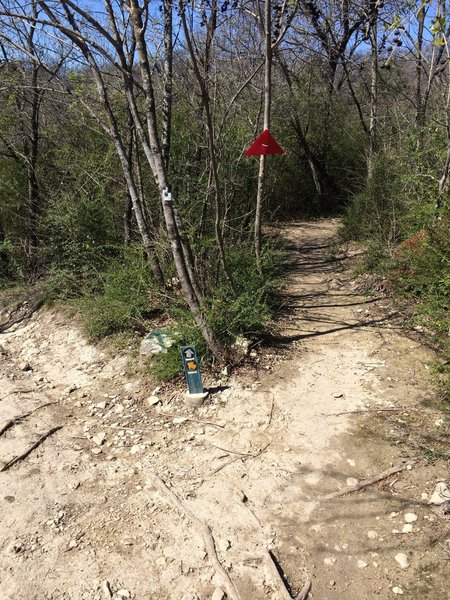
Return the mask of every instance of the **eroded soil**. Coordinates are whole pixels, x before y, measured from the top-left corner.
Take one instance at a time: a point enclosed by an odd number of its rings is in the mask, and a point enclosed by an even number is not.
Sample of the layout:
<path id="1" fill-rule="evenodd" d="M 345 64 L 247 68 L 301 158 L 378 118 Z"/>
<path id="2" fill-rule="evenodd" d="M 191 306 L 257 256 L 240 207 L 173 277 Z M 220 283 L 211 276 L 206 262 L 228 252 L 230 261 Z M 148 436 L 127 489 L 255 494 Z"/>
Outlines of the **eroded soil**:
<path id="1" fill-rule="evenodd" d="M 268 548 L 283 571 L 287 587 L 293 598 L 312 575 L 311 599 L 416 598 L 447 598 L 450 549 L 450 518 L 428 503 L 437 482 L 450 479 L 445 461 L 425 461 L 423 448 L 412 445 L 409 428 L 427 422 L 438 437 L 448 431 L 448 423 L 437 410 L 436 392 L 431 388 L 428 365 L 434 354 L 400 332 L 382 297 L 362 295 L 353 281 L 351 257 L 333 254 L 336 221 L 294 224 L 284 231 L 291 245 L 292 269 L 283 315 L 275 325 L 273 348 L 254 358 L 254 369 L 234 376 L 198 410 L 185 406 L 182 393 L 156 392 L 161 402 L 151 405 L 147 400 L 155 387 L 143 378 L 127 377 L 127 357 L 110 357 L 84 341 L 75 323 L 60 315 L 44 310 L 0 336 L 0 432 L 8 420 L 32 412 L 0 434 L 0 469 L 55 426 L 62 426 L 19 463 L 0 473 L 0 597 L 17 600 L 104 600 L 111 598 L 194 600 L 220 599 L 223 587 L 198 527 L 151 484 L 156 473 L 194 514 L 211 528 L 219 558 L 243 600 L 285 599 L 263 556 Z M 324 502 L 320 497 L 370 477 L 415 456 L 419 460 L 410 468 L 355 493 Z M 402 533 L 407 512 L 416 516 L 411 533 Z M 394 557 L 405 553 L 409 566 L 402 569 Z M 220 382 L 205 382 L 215 388 Z"/>

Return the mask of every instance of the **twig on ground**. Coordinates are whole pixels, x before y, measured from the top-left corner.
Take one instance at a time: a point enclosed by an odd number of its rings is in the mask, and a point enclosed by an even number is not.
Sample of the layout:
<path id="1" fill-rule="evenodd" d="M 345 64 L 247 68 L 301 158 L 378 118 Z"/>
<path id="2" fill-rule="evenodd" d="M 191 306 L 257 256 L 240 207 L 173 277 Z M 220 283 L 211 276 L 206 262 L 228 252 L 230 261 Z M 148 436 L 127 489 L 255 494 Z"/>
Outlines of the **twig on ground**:
<path id="1" fill-rule="evenodd" d="M 295 600 L 306 600 L 312 587 L 312 579 L 311 575 L 308 575 L 307 580 L 305 584 L 299 594 L 297 595 Z"/>
<path id="2" fill-rule="evenodd" d="M 43 387 L 41 386 L 33 389 L 29 389 L 23 390 L 25 389 L 18 390 L 14 390 L 8 393 L 0 399 L 0 401 L 6 400 L 5 399 L 9 396 L 14 394 L 25 393 L 33 393 L 40 390 Z"/>
<path id="3" fill-rule="evenodd" d="M 417 462 L 417 458 L 413 458 L 403 463 L 395 466 L 371 478 L 364 480 L 353 486 L 350 486 L 339 491 L 331 493 L 325 496 L 320 497 L 319 500 L 327 500 L 346 495 L 353 492 L 359 491 L 392 475 L 407 469 L 407 467 Z"/>
<path id="4" fill-rule="evenodd" d="M 194 524 L 203 538 L 207 553 L 213 565 L 217 575 L 219 577 L 229 599 L 232 600 L 240 600 L 239 594 L 232 580 L 220 562 L 217 555 L 214 539 L 208 525 L 202 521 L 184 505 L 175 493 L 169 489 L 162 479 L 153 472 L 150 477 L 154 486 L 162 493 L 169 498 L 174 505 Z"/>
<path id="5" fill-rule="evenodd" d="M 186 415 L 175 414 L 165 413 L 159 413 L 151 412 L 146 414 L 148 415 L 156 417 L 169 418 L 181 418 L 185 419 L 189 421 L 210 425 L 219 428 L 225 428 L 225 425 L 221 425 L 217 423 L 205 420 L 198 419 L 186 416 Z"/>
<path id="6" fill-rule="evenodd" d="M 376 407 L 363 409 L 359 409 L 344 411 L 336 413 L 321 413 L 321 415 L 326 417 L 335 416 L 339 416 L 349 414 L 365 413 L 376 412 L 400 412 L 412 410 L 416 410 L 418 408 L 414 406 L 410 407 Z"/>
<path id="7" fill-rule="evenodd" d="M 39 406 L 31 411 L 27 413 L 21 415 L 7 422 L 0 430 L 0 436 L 4 434 L 4 433 L 15 425 L 19 423 L 26 418 L 39 410 L 45 407 L 52 405 L 57 404 L 57 402 L 50 402 Z"/>
<path id="8" fill-rule="evenodd" d="M 222 470 L 222 469 L 230 464 L 239 460 L 242 460 L 246 457 L 238 456 L 236 457 L 234 457 L 227 461 L 223 463 L 211 471 L 211 475 L 215 474 Z"/>
<path id="9" fill-rule="evenodd" d="M 274 395 L 271 391 L 271 406 L 267 424 L 266 425 L 263 430 L 263 431 L 267 431 L 271 424 L 273 415 L 274 407 Z"/>
<path id="10" fill-rule="evenodd" d="M 224 463 L 213 470 L 211 471 L 211 475 L 215 474 L 230 464 L 239 460 L 245 460 L 248 458 L 256 458 L 266 450 L 270 444 L 270 442 L 256 453 L 254 454 L 239 455 L 235 457 L 232 458 Z M 227 450 L 223 451 L 229 452 L 231 452 Z"/>
<path id="11" fill-rule="evenodd" d="M 305 584 L 299 594 L 294 597 L 290 594 L 274 560 L 272 553 L 269 551 L 265 551 L 264 555 L 274 583 L 278 589 L 282 600 L 306 600 L 307 597 L 311 589 L 312 583 L 312 579 L 309 575 Z"/>
<path id="12" fill-rule="evenodd" d="M 242 457 L 249 457 L 254 455 L 251 453 L 245 453 L 226 448 L 217 445 L 211 442 L 208 443 L 215 448 L 220 450 L 229 454 L 233 454 L 238 455 Z"/>
<path id="13" fill-rule="evenodd" d="M 34 450 L 44 441 L 54 433 L 63 428 L 62 424 L 52 428 L 44 434 L 28 449 L 23 453 L 19 455 L 4 465 L 0 470 L 0 472 L 4 472 L 10 468 L 15 464 L 23 460 L 29 456 L 32 452 Z"/>

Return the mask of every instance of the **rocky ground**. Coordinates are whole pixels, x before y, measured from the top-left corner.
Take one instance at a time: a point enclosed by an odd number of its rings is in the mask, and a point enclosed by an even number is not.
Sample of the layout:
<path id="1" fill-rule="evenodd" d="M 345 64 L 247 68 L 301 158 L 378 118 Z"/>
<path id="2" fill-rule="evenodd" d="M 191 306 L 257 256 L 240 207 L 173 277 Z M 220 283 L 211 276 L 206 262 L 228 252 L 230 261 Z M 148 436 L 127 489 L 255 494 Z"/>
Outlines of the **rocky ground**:
<path id="1" fill-rule="evenodd" d="M 276 324 L 272 348 L 256 351 L 252 367 L 237 373 L 227 381 L 205 381 L 213 390 L 205 406 L 197 409 L 186 406 L 181 390 L 156 389 L 143 377 L 130 376 L 126 352 L 115 358 L 85 342 L 73 320 L 44 309 L 0 335 L 0 589 L 2 598 L 18 600 L 106 600 L 112 598 L 195 600 L 234 598 L 257 600 L 295 598 L 311 578 L 310 600 L 405 597 L 435 600 L 447 597 L 450 550 L 450 518 L 446 513 L 448 463 L 436 456 L 434 444 L 448 436 L 448 419 L 430 383 L 429 366 L 433 353 L 401 332 L 383 294 L 363 295 L 352 275 L 352 256 L 333 253 L 336 221 L 294 224 L 285 230 L 292 253 L 291 282 L 286 290 L 284 314 Z M 327 499 L 327 495 L 366 483 L 377 476 L 381 479 L 350 493 Z M 39 445 L 15 464 L 10 464 L 39 441 Z"/>

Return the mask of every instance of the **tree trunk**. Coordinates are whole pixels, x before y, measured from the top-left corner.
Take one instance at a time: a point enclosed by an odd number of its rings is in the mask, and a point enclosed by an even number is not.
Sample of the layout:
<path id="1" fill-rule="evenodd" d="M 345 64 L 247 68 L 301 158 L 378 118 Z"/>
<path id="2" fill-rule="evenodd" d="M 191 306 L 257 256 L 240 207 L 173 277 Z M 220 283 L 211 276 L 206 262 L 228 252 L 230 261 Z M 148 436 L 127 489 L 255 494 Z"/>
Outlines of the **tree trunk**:
<path id="1" fill-rule="evenodd" d="M 378 34 L 377 20 L 378 16 L 376 7 L 371 18 L 370 31 L 371 53 L 371 76 L 370 99 L 369 139 L 369 145 L 367 167 L 367 181 L 369 185 L 372 182 L 374 174 L 377 149 L 378 117 L 378 83 L 379 79 L 378 60 L 378 50 L 377 46 Z"/>
<path id="2" fill-rule="evenodd" d="M 39 184 L 37 174 L 39 143 L 39 127 L 40 111 L 42 92 L 39 88 L 38 80 L 39 72 L 39 65 L 34 61 L 31 66 L 31 80 L 30 91 L 31 95 L 30 102 L 31 107 L 30 118 L 30 134 L 24 148 L 27 161 L 28 203 L 27 270 L 28 278 L 32 281 L 36 278 L 38 269 L 38 222 L 40 210 L 40 195 Z M 28 36 L 27 43 L 28 51 L 31 56 L 35 56 L 36 50 L 34 40 L 35 27 L 31 21 Z M 37 11 L 36 2 L 33 0 L 31 10 L 33 19 L 37 19 Z"/>
<path id="3" fill-rule="evenodd" d="M 205 78 L 201 74 L 189 30 L 187 25 L 185 13 L 181 5 L 181 16 L 183 31 L 187 44 L 195 76 L 199 85 L 206 118 L 211 175 L 214 191 L 215 211 L 214 228 L 216 240 L 219 252 L 219 257 L 226 280 L 232 291 L 235 292 L 235 288 L 231 273 L 228 267 L 224 245 L 222 230 L 222 205 L 220 193 L 220 182 L 218 169 L 216 145 L 210 98 Z M 207 51 L 205 51 L 205 59 L 209 62 L 204 65 L 206 78 L 209 70 L 210 51 L 216 23 L 216 18 L 217 4 L 214 0 L 211 9 L 213 13 L 209 24 L 208 31 Z"/>
<path id="4" fill-rule="evenodd" d="M 166 171 L 168 171 L 169 167 L 171 139 L 172 105 L 173 93 L 173 41 L 172 37 L 173 21 L 173 0 L 163 0 L 164 22 L 164 65 L 163 69 L 164 77 L 163 110 L 162 152 Z"/>
<path id="5" fill-rule="evenodd" d="M 272 52 L 271 17 L 271 0 L 265 0 L 265 21 L 264 25 L 265 47 L 264 95 L 264 130 L 270 129 L 271 106 L 272 95 L 271 90 Z M 256 202 L 254 232 L 254 246 L 258 269 L 261 269 L 261 234 L 262 212 L 263 199 L 266 169 L 266 156 L 261 154 L 259 168 L 257 195 Z"/>
<path id="6" fill-rule="evenodd" d="M 155 102 L 149 62 L 145 40 L 141 9 L 137 0 L 129 0 L 131 23 L 136 41 L 139 59 L 139 65 L 145 99 L 145 107 L 151 153 L 149 163 L 161 194 L 162 209 L 171 246 L 175 264 L 185 298 L 192 313 L 195 322 L 201 332 L 211 351 L 218 362 L 224 362 L 227 358 L 226 350 L 219 341 L 207 322 L 191 279 L 193 268 L 188 270 L 187 263 L 188 258 L 184 254 L 175 215 L 174 207 L 158 134 Z"/>

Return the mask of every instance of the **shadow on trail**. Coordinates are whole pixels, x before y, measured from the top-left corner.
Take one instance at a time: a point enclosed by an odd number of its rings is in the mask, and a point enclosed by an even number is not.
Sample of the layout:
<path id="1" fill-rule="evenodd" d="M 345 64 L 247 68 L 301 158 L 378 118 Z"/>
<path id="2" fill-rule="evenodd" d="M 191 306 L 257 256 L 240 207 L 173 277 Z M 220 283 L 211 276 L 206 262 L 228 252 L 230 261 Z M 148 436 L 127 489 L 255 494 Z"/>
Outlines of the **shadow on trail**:
<path id="1" fill-rule="evenodd" d="M 391 322 L 396 316 L 400 315 L 400 313 L 394 313 L 394 314 L 378 319 L 374 319 L 369 321 L 365 321 L 354 323 L 344 323 L 342 327 L 337 327 L 309 333 L 290 335 L 281 335 L 269 334 L 265 337 L 267 341 L 275 346 L 282 347 L 296 341 L 327 335 L 346 330 L 353 330 L 372 327 L 380 327 L 387 323 Z M 393 327 L 390 328 L 392 331 Z"/>
<path id="2" fill-rule="evenodd" d="M 388 325 L 392 329 L 392 322 L 400 313 L 396 313 L 371 319 L 363 319 L 352 322 L 340 319 L 337 313 L 333 315 L 332 309 L 359 307 L 366 307 L 381 301 L 379 297 L 362 297 L 361 292 L 348 291 L 344 288 L 348 282 L 348 274 L 341 275 L 350 268 L 346 263 L 352 257 L 332 254 L 334 239 L 321 240 L 314 233 L 314 238 L 301 241 L 301 232 L 299 241 L 290 239 L 284 248 L 289 252 L 290 260 L 284 271 L 291 280 L 291 286 L 283 293 L 282 304 L 278 313 L 281 317 L 297 317 L 292 328 L 299 329 L 307 329 L 305 331 L 293 334 L 277 333 L 268 333 L 264 339 L 270 344 L 276 346 L 284 346 L 296 341 L 333 334 L 340 332 L 374 327 L 378 328 Z M 313 331 L 307 331 L 308 322 L 318 324 L 319 328 Z M 310 286 L 315 286 L 316 290 L 309 291 Z M 346 280 L 340 281 L 339 276 L 343 276 Z M 332 314 L 325 314 L 328 308 Z"/>

